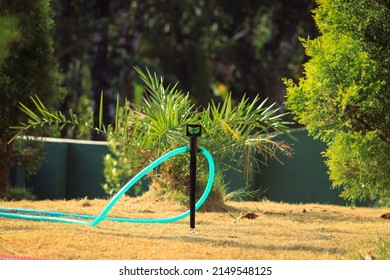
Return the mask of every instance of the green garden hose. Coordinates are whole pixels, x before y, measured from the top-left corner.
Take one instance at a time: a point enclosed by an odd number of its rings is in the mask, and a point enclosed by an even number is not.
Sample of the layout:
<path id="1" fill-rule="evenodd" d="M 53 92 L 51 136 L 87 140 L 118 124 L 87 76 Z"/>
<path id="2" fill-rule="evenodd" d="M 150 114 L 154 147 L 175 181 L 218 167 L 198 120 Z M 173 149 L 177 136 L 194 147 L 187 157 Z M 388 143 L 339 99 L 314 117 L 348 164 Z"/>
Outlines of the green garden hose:
<path id="1" fill-rule="evenodd" d="M 100 214 L 96 216 L 49 211 L 19 208 L 0 207 L 0 217 L 40 221 L 46 221 L 57 222 L 95 226 L 104 220 L 109 221 L 123 222 L 140 223 L 168 223 L 177 221 L 190 215 L 190 210 L 187 211 L 175 216 L 164 218 L 152 218 L 148 219 L 132 218 L 106 217 L 108 213 L 121 197 L 137 182 L 150 171 L 166 160 L 178 154 L 188 152 L 190 148 L 186 146 L 171 151 L 161 156 L 143 169 L 126 184 L 122 188 L 108 203 L 100 213 Z M 206 157 L 209 169 L 209 175 L 206 187 L 202 195 L 195 205 L 196 210 L 200 208 L 207 198 L 211 190 L 214 179 L 215 169 L 213 158 L 209 152 L 204 148 L 200 148 L 200 152 Z"/>

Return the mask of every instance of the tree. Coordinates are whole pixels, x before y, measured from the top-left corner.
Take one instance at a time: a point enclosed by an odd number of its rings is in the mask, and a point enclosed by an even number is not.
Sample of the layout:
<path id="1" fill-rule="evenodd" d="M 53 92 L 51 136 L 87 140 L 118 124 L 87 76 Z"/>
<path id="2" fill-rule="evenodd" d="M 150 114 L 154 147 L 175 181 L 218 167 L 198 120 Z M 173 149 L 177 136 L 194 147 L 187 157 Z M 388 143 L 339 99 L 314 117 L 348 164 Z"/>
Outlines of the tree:
<path id="1" fill-rule="evenodd" d="M 192 1 L 188 0 L 127 0 L 119 1 L 79 0 L 53 0 L 53 7 L 56 14 L 56 52 L 65 75 L 65 84 L 69 92 L 61 111 L 66 111 L 71 108 L 79 114 L 86 111 L 84 106 L 81 110 L 79 104 L 91 99 L 97 117 L 100 94 L 104 90 L 105 96 L 104 112 L 112 112 L 109 106 L 114 107 L 116 95 L 120 95 L 122 101 L 126 98 L 131 101 L 139 100 L 141 83 L 134 70 L 133 65 L 146 66 L 159 74 L 165 76 L 166 81 L 173 84 L 180 80 L 180 89 L 191 94 L 191 98 L 205 107 L 210 100 L 221 100 L 221 94 L 233 93 L 233 99 L 240 100 L 243 93 L 252 100 L 258 93 L 263 98 L 268 98 L 269 104 L 276 102 L 278 106 L 282 106 L 285 93 L 281 77 L 296 77 L 300 71 L 305 55 L 297 37 L 315 33 L 310 11 L 315 0 L 281 0 L 247 1 L 225 0 Z M 69 131 L 65 134 L 71 138 L 79 136 L 73 131 Z M 114 116 L 107 113 L 104 121 L 112 121 Z"/>
<path id="2" fill-rule="evenodd" d="M 390 188 L 390 108 L 390 24 L 388 20 L 390 13 L 388 0 L 355 0 L 351 1 L 335 0 L 318 0 L 319 7 L 315 11 L 315 21 L 321 33 L 318 38 L 302 40 L 310 60 L 304 65 L 305 77 L 295 83 L 291 80 L 286 81 L 287 89 L 287 105 L 298 121 L 306 126 L 310 134 L 326 142 L 328 146 L 324 153 L 333 187 L 342 189 L 341 196 L 352 201 L 381 196 L 390 196 Z"/>
<path id="3" fill-rule="evenodd" d="M 0 0 L 0 17 L 17 17 L 17 35 L 9 45 L 8 53 L 0 64 L 0 143 L 0 194 L 6 194 L 10 186 L 9 175 L 11 165 L 22 158 L 21 155 L 15 155 L 14 150 L 14 142 L 8 143 L 12 136 L 10 126 L 15 125 L 25 120 L 25 116 L 21 114 L 18 108 L 18 102 L 24 102 L 29 105 L 30 97 L 36 95 L 45 101 L 48 106 L 54 106 L 62 96 L 64 92 L 59 85 L 61 81 L 61 76 L 58 70 L 56 60 L 53 54 L 53 43 L 51 37 L 51 32 L 53 25 L 51 12 L 48 0 L 26 0 L 22 1 L 4 0 Z"/>
<path id="4" fill-rule="evenodd" d="M 206 105 L 212 99 L 218 99 L 213 95 L 212 86 L 224 85 L 227 92 L 234 92 L 233 97 L 238 100 L 242 98 L 243 92 L 252 99 L 259 94 L 264 98 L 268 98 L 270 104 L 276 102 L 278 106 L 283 106 L 284 87 L 281 78 L 286 75 L 290 77 L 296 76 L 304 56 L 303 51 L 298 40 L 299 35 L 314 33 L 310 11 L 313 6 L 314 0 L 245 1 L 221 0 L 199 1 L 195 3 L 191 1 L 155 1 L 154 13 L 149 12 L 150 23 L 146 25 L 140 54 L 148 57 L 155 62 L 153 66 L 161 71 L 170 82 L 181 81 L 181 89 L 191 92 L 192 97 L 201 105 Z M 219 94 L 218 89 L 214 93 Z"/>

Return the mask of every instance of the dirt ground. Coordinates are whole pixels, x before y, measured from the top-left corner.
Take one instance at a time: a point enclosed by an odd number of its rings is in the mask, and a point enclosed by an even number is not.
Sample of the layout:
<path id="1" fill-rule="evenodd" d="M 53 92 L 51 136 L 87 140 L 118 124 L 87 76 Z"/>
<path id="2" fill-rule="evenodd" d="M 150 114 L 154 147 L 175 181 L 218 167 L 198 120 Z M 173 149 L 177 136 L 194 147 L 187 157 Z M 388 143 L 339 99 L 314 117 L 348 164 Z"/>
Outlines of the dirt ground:
<path id="1" fill-rule="evenodd" d="M 75 259 L 82 260 L 191 260 L 241 260 L 245 259 L 280 260 L 329 260 L 375 258 L 375 240 L 390 240 L 390 220 L 381 218 L 381 214 L 390 212 L 390 209 L 364 208 L 354 208 L 330 205 L 310 204 L 288 204 L 264 201 L 260 202 L 227 202 L 226 207 L 217 212 L 196 212 L 196 231 L 190 230 L 188 218 L 170 224 L 144 224 L 104 221 L 95 227 L 80 225 L 50 222 L 42 222 L 11 219 L 0 217 L 0 255 L 9 255 L 17 257 L 31 257 L 35 258 L 69 260 Z M 170 202 L 145 201 L 140 198 L 125 197 L 110 211 L 110 216 L 151 218 L 164 217 L 178 214 L 186 210 L 184 206 Z M 0 206 L 37 209 L 97 215 L 109 201 L 103 200 L 83 200 L 64 201 L 24 201 L 14 202 L 0 201 Z"/>

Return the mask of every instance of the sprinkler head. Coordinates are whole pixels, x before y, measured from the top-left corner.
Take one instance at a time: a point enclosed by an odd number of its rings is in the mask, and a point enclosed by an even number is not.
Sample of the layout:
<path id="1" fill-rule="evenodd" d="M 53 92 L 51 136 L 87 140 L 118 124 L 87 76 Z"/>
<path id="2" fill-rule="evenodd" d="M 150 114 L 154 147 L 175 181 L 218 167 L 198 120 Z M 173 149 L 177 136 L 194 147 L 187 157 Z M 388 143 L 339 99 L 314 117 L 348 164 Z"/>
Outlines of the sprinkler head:
<path id="1" fill-rule="evenodd" d="M 186 136 L 197 137 L 201 136 L 202 130 L 202 126 L 197 124 L 188 124 L 186 128 Z"/>

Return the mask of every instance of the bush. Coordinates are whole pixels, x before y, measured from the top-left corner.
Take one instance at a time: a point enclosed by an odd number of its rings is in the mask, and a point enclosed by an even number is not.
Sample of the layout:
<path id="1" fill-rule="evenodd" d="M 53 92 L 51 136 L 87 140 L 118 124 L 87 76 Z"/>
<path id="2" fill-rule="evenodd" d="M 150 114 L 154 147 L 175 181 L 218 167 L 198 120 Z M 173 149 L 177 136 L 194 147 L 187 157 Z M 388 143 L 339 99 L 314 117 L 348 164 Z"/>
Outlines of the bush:
<path id="1" fill-rule="evenodd" d="M 230 94 L 221 104 L 212 102 L 203 110 L 196 108 L 189 95 L 181 92 L 174 86 L 164 86 L 164 80 L 153 75 L 149 71 L 145 73 L 136 68 L 145 85 L 147 93 L 143 101 L 138 104 L 126 104 L 119 111 L 116 130 L 120 130 L 124 133 L 109 135 L 109 140 L 111 153 L 106 156 L 104 161 L 106 166 L 105 171 L 106 183 L 103 188 L 109 193 L 115 193 L 134 175 L 148 163 L 165 153 L 175 148 L 188 145 L 189 139 L 186 135 L 185 130 L 187 124 L 201 123 L 205 133 L 198 139 L 198 145 L 207 149 L 212 152 L 213 156 L 220 165 L 230 169 L 235 161 L 246 170 L 250 170 L 259 159 L 257 155 L 259 153 L 263 156 L 261 160 L 275 157 L 275 151 L 279 150 L 287 154 L 291 152 L 290 147 L 280 142 L 274 141 L 271 136 L 263 133 L 270 131 L 285 131 L 287 127 L 282 118 L 285 114 L 277 114 L 278 110 L 266 105 L 257 98 L 251 102 L 245 97 L 234 106 Z M 149 174 L 152 180 L 152 191 L 157 192 L 158 196 L 172 194 L 176 197 L 187 198 L 189 177 L 188 155 L 182 155 L 163 163 L 158 173 Z M 225 195 L 225 187 L 223 179 L 223 168 L 221 168 L 215 181 L 211 196 L 214 200 L 211 204 L 221 203 Z M 199 197 L 207 181 L 208 171 L 204 169 L 203 158 L 200 158 L 198 174 Z"/>
<path id="2" fill-rule="evenodd" d="M 36 95 L 45 101 L 49 108 L 54 107 L 58 101 L 62 98 L 64 91 L 60 85 L 61 77 L 56 60 L 53 54 L 53 42 L 51 38 L 53 24 L 49 0 L 23 0 L 19 1 L 9 0 L 1 0 L 0 23 L 6 20 L 9 24 L 4 26 L 10 28 L 9 32 L 2 31 L 7 38 L 7 50 L 0 53 L 0 102 L 1 106 L 0 113 L 0 195 L 7 193 L 10 186 L 9 174 L 11 166 L 18 163 L 27 162 L 21 156 L 21 150 L 14 151 L 14 142 L 10 143 L 13 131 L 9 127 L 26 120 L 26 115 L 20 113 L 18 102 L 30 104 L 30 96 Z M 44 132 L 40 130 L 39 134 L 43 136 Z"/>
<path id="3" fill-rule="evenodd" d="M 390 115 L 390 100 L 388 96 L 390 89 L 390 59 L 390 24 L 388 20 L 390 11 L 386 1 L 376 0 L 355 0 L 351 1 L 335 0 L 318 0 L 318 7 L 315 11 L 315 21 L 322 35 L 317 38 L 302 40 L 310 59 L 305 65 L 305 77 L 295 83 L 291 80 L 285 81 L 287 88 L 287 105 L 299 122 L 305 125 L 311 135 L 322 140 L 328 144 L 325 155 L 333 187 L 342 189 L 341 196 L 351 201 L 362 200 L 376 196 L 386 197 L 390 195 Z"/>

